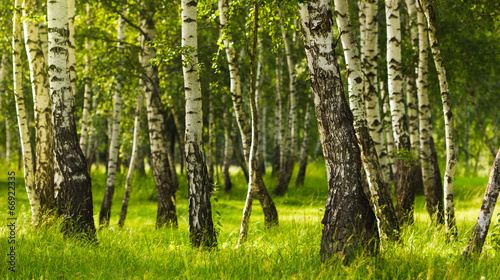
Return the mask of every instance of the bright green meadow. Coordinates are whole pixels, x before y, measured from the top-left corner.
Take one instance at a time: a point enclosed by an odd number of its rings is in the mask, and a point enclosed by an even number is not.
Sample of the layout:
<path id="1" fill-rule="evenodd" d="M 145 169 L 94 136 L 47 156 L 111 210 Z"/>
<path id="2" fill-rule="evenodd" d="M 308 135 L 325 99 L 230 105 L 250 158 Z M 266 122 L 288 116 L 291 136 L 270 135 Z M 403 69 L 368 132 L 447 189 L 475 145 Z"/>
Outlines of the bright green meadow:
<path id="1" fill-rule="evenodd" d="M 498 237 L 490 237 L 499 232 L 498 225 L 498 206 L 481 258 L 466 261 L 460 257 L 476 220 L 488 178 L 484 177 L 457 177 L 455 185 L 456 214 L 459 233 L 456 242 L 447 243 L 443 227 L 432 226 L 424 205 L 424 197 L 420 194 L 416 199 L 415 225 L 403 228 L 401 241 L 397 243 L 383 243 L 377 256 L 360 256 L 347 267 L 337 262 L 324 264 L 320 261 L 319 250 L 322 228 L 321 222 L 327 191 L 324 162 L 319 160 L 308 165 L 305 186 L 296 189 L 294 176 L 287 195 L 283 197 L 274 197 L 279 214 L 279 226 L 269 230 L 264 229 L 262 211 L 258 201 L 254 202 L 248 241 L 244 246 L 236 247 L 240 222 L 246 192 L 246 184 L 241 172 L 235 171 L 233 178 L 234 190 L 228 194 L 217 190 L 212 197 L 213 218 L 218 230 L 218 248 L 212 251 L 190 247 L 188 236 L 188 209 L 185 176 L 179 176 L 180 189 L 177 193 L 178 229 L 155 229 L 156 207 L 155 185 L 151 174 L 144 178 L 135 176 L 133 183 L 128 215 L 124 228 L 117 227 L 125 180 L 124 169 L 117 179 L 110 227 L 97 232 L 98 245 L 85 245 L 78 241 L 64 238 L 60 232 L 58 223 L 53 222 L 36 229 L 30 228 L 30 213 L 21 171 L 3 166 L 0 176 L 0 249 L 2 262 L 0 266 L 0 276 L 4 279 L 482 279 L 500 279 L 500 254 L 496 249 Z M 8 271 L 7 255 L 9 251 L 7 221 L 7 171 L 16 171 L 17 181 L 16 201 L 17 205 L 16 253 L 17 263 L 15 272 Z M 95 221 L 98 215 L 104 192 L 106 178 L 104 170 L 92 170 Z M 276 182 L 268 170 L 265 181 L 271 191 Z"/>

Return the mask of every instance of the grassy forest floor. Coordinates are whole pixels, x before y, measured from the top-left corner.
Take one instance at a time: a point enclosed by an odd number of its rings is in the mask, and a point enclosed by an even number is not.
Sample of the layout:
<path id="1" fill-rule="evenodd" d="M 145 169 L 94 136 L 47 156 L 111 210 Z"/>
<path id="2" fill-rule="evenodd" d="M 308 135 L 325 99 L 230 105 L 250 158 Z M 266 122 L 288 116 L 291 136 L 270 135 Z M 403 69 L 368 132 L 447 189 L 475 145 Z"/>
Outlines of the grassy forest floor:
<path id="1" fill-rule="evenodd" d="M 500 251 L 495 251 L 491 238 L 492 230 L 500 233 L 498 226 L 498 206 L 481 258 L 471 261 L 463 261 L 460 257 L 477 217 L 488 178 L 484 177 L 467 178 L 457 176 L 455 187 L 456 214 L 459 232 L 457 241 L 450 243 L 445 242 L 444 228 L 431 225 L 424 204 L 424 197 L 420 194 L 416 199 L 415 225 L 403 229 L 401 241 L 397 243 L 383 243 L 379 254 L 375 256 L 359 256 L 349 267 L 336 263 L 323 264 L 320 260 L 319 249 L 322 227 L 321 223 L 327 192 L 324 162 L 319 161 L 308 166 L 305 185 L 298 189 L 294 186 L 295 174 L 287 196 L 274 198 L 279 212 L 280 226 L 266 231 L 263 225 L 263 214 L 258 201 L 254 202 L 248 241 L 244 246 L 236 248 L 241 216 L 246 192 L 246 184 L 241 172 L 233 177 L 234 190 L 229 194 L 220 191 L 215 194 L 218 200 L 212 199 L 213 217 L 218 229 L 218 249 L 209 251 L 192 248 L 189 244 L 187 191 L 184 175 L 179 178 L 181 185 L 177 195 L 179 228 L 155 230 L 156 206 L 155 186 L 152 176 L 134 178 L 127 220 L 123 229 L 117 227 L 125 179 L 125 174 L 118 175 L 112 211 L 111 227 L 98 231 L 99 244 L 95 246 L 83 246 L 76 241 L 64 239 L 57 225 L 47 226 L 34 230 L 29 226 L 30 216 L 27 197 L 22 181 L 22 172 L 17 172 L 17 226 L 16 239 L 17 271 L 9 272 L 6 255 L 9 251 L 7 221 L 7 168 L 2 167 L 0 177 L 0 252 L 3 256 L 0 268 L 0 276 L 5 279 L 221 279 L 482 279 L 498 279 L 500 272 Z M 93 183 L 94 211 L 96 222 L 104 192 L 106 178 L 103 171 L 94 170 L 92 174 Z M 268 173 L 264 179 L 271 191 L 276 182 Z"/>

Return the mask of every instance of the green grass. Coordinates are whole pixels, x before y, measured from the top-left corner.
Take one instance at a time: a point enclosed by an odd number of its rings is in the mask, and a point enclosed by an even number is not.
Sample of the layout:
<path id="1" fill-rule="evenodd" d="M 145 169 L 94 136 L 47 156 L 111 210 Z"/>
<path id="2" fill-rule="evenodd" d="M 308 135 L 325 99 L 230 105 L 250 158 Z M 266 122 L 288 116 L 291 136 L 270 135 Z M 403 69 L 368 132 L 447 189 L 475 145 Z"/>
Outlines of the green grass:
<path id="1" fill-rule="evenodd" d="M 233 175 L 234 190 L 231 194 L 216 193 L 218 202 L 213 201 L 213 209 L 221 214 L 214 213 L 214 221 L 219 224 L 218 249 L 210 251 L 193 248 L 189 245 L 187 207 L 187 194 L 185 177 L 180 177 L 181 186 L 177 194 L 179 228 L 155 230 L 156 205 L 155 188 L 152 176 L 134 179 L 127 220 L 123 229 L 116 227 L 123 196 L 124 174 L 118 176 L 112 211 L 111 227 L 98 231 L 99 244 L 95 246 L 84 246 L 76 241 L 62 238 L 57 222 L 33 231 L 29 224 L 30 220 L 28 203 L 22 180 L 22 173 L 18 173 L 17 204 L 18 213 L 16 242 L 17 272 L 7 271 L 6 258 L 9 246 L 7 242 L 7 191 L 6 187 L 7 169 L 1 167 L 0 182 L 1 199 L 0 204 L 0 254 L 4 255 L 0 269 L 0 276 L 7 279 L 224 279 L 479 279 L 484 276 L 488 279 L 497 278 L 500 273 L 500 254 L 493 249 L 488 238 L 482 255 L 479 259 L 468 262 L 461 261 L 460 255 L 467 242 L 477 216 L 488 178 L 471 178 L 457 177 L 455 187 L 456 211 L 459 233 L 457 242 L 445 243 L 444 228 L 431 226 L 424 205 L 424 197 L 418 196 L 416 201 L 415 225 L 403 229 L 401 242 L 395 243 L 384 243 L 377 256 L 359 256 L 349 267 L 336 263 L 322 264 L 319 257 L 319 248 L 322 227 L 321 222 L 327 191 L 324 162 L 309 164 L 304 188 L 294 188 L 295 175 L 287 196 L 275 198 L 280 218 L 280 226 L 270 230 L 264 230 L 262 211 L 258 202 L 254 203 L 248 242 L 242 247 L 236 247 L 241 215 L 246 193 L 246 184 L 241 173 Z M 105 184 L 105 175 L 96 169 L 92 174 L 93 180 L 94 210 L 96 221 L 102 200 Z M 268 174 L 264 180 L 271 191 L 276 182 Z"/>

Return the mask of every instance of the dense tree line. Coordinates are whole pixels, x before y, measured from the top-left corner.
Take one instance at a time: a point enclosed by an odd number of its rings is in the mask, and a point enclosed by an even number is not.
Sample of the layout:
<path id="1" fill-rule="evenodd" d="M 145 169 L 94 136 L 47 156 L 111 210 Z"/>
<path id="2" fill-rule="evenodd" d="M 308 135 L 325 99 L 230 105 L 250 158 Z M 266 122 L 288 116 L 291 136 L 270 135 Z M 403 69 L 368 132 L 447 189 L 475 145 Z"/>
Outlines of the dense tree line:
<path id="1" fill-rule="evenodd" d="M 327 169 L 328 193 L 323 221 L 321 256 L 324 261 L 338 255 L 348 263 L 361 249 L 376 253 L 380 240 L 397 241 L 401 227 L 412 224 L 415 194 L 423 190 L 428 212 L 434 223 L 445 224 L 449 239 L 456 237 L 453 189 L 455 172 L 476 172 L 479 162 L 494 163 L 484 202 L 493 208 L 498 194 L 498 80 L 493 77 L 498 71 L 498 3 L 478 0 L 474 5 L 452 1 L 405 0 L 366 1 L 326 0 L 291 1 L 233 0 L 203 1 L 89 1 L 75 4 L 74 0 L 41 1 L 37 0 L 17 0 L 13 3 L 1 2 L 2 50 L 0 76 L 1 125 L 0 148 L 2 159 L 11 165 L 16 145 L 20 167 L 22 163 L 34 228 L 53 214 L 64 217 L 63 233 L 95 240 L 91 171 L 103 166 L 107 173 L 106 188 L 98 219 L 100 229 L 109 226 L 117 174 L 128 168 L 119 225 L 124 227 L 129 199 L 134 199 L 131 183 L 135 168 L 141 177 L 150 169 L 156 185 L 157 205 L 156 228 L 177 227 L 176 191 L 179 187 L 178 172 L 186 174 L 189 197 L 189 228 L 193 246 L 218 246 L 212 216 L 211 195 L 222 174 L 226 193 L 232 190 L 230 166 L 237 165 L 245 175 L 248 185 L 238 244 L 244 244 L 247 237 L 253 199 L 257 197 L 263 210 L 266 228 L 279 226 L 279 212 L 272 198 L 287 193 L 295 167 L 299 169 L 295 186 L 304 185 L 307 162 L 320 144 Z M 464 255 L 480 252 L 492 213 L 482 213 Z M 264 185 L 263 174 L 272 172 L 277 185 Z"/>

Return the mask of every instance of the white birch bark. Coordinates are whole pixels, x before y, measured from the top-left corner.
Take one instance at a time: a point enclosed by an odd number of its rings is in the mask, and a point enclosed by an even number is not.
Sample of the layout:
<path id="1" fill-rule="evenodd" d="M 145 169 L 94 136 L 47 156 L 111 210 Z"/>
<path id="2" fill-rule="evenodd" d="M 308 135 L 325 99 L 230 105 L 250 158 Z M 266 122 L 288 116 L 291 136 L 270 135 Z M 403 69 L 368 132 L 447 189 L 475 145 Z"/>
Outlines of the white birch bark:
<path id="1" fill-rule="evenodd" d="M 109 147 L 108 170 L 106 185 L 106 188 L 103 200 L 99 217 L 99 226 L 108 226 L 111 213 L 111 209 L 115 186 L 117 167 L 118 156 L 120 145 L 119 140 L 122 102 L 121 100 L 123 80 L 120 74 L 115 77 L 115 89 L 113 99 L 113 111 L 111 123 L 111 133 L 110 135 L 111 139 Z M 118 43 L 117 47 L 120 54 L 120 60 L 123 61 L 124 57 L 124 44 L 126 39 L 125 34 L 126 29 L 125 21 L 122 15 L 120 15 L 118 21 L 118 26 L 117 39 Z M 117 72 L 121 73 L 123 70 L 122 64 L 119 62 Z M 127 14 L 123 5 L 120 12 L 123 14 Z"/>
<path id="2" fill-rule="evenodd" d="M 418 72 L 418 66 L 416 61 L 412 61 L 410 65 L 414 66 L 415 71 L 411 71 L 411 74 L 407 78 L 406 90 L 407 100 L 407 106 L 409 129 L 409 133 L 411 145 L 411 149 L 417 154 L 419 149 L 419 123 L 417 106 L 416 79 L 416 75 Z M 416 53 L 418 50 L 418 42 L 419 38 L 418 36 L 417 17 L 416 0 L 406 0 L 407 9 L 409 16 L 409 22 L 410 32 L 412 44 L 412 48 Z"/>
<path id="3" fill-rule="evenodd" d="M 404 153 L 411 150 L 411 146 L 407 122 L 407 116 L 405 112 L 405 103 L 403 95 L 403 81 L 401 53 L 401 32 L 400 9 L 400 4 L 399 0 L 385 0 L 386 12 L 387 34 L 387 58 L 388 80 L 388 86 L 392 124 L 395 146 L 398 153 Z M 414 172 L 410 163 L 402 161 L 401 155 L 395 160 L 396 166 L 395 178 L 396 184 L 396 197 L 397 203 L 396 208 L 400 220 L 404 222 L 413 223 L 414 184 Z"/>
<path id="4" fill-rule="evenodd" d="M 259 150 L 257 155 L 258 157 L 259 167 L 262 173 L 265 173 L 266 165 L 265 161 L 266 157 L 266 142 L 266 127 L 265 116 L 266 110 L 265 101 L 262 97 L 263 74 L 262 66 L 263 60 L 263 47 L 262 40 L 259 40 L 258 45 L 258 53 L 256 90 L 255 93 L 255 101 L 259 115 L 263 117 L 259 123 Z"/>
<path id="5" fill-rule="evenodd" d="M 142 31 L 140 39 L 141 49 L 142 50 L 140 60 L 144 73 L 143 79 L 146 102 L 148 124 L 152 166 L 157 192 L 157 196 L 158 208 L 157 213 L 156 228 L 160 228 L 165 225 L 171 227 L 177 227 L 176 204 L 175 194 L 177 186 L 175 183 L 173 171 L 170 165 L 169 153 L 166 129 L 166 121 L 160 94 L 158 71 L 158 67 L 149 61 L 156 60 L 156 49 L 153 45 L 156 35 L 155 16 L 155 8 L 152 2 L 148 1 L 141 1 L 140 23 L 140 27 Z M 204 155 L 200 160 L 205 161 Z"/>
<path id="6" fill-rule="evenodd" d="M 445 228 L 447 233 L 451 238 L 455 238 L 457 235 L 457 229 L 455 219 L 453 195 L 453 185 L 455 173 L 456 157 L 454 133 L 454 123 L 451 100 L 444 64 L 437 38 L 435 7 L 427 0 L 419 0 L 421 8 L 422 8 L 427 18 L 428 26 L 429 41 L 431 48 L 435 65 L 437 70 L 441 94 L 445 124 L 446 150 L 447 156 L 444 183 L 444 193 L 445 201 L 444 205 L 445 209 Z"/>
<path id="7" fill-rule="evenodd" d="M 374 142 L 380 164 L 385 181 L 390 183 L 390 171 L 389 162 L 386 149 L 384 143 L 385 139 L 380 112 L 380 107 L 378 93 L 378 67 L 377 67 L 379 51 L 378 44 L 378 12 L 377 1 L 371 0 L 370 1 L 364 2 L 366 22 L 365 35 L 365 48 L 364 60 L 365 82 L 366 110 L 367 120 L 370 131 L 370 134 Z"/>
<path id="8" fill-rule="evenodd" d="M 212 187 L 208 179 L 207 168 L 205 162 L 205 158 L 202 139 L 203 129 L 202 96 L 200 83 L 198 62 L 197 9 L 197 1 L 193 0 L 181 0 L 181 7 L 182 33 L 182 46 L 187 48 L 186 53 L 182 55 L 183 63 L 184 84 L 186 104 L 186 131 L 185 135 L 186 155 L 186 171 L 188 183 L 189 201 L 189 215 L 190 235 L 191 243 L 195 246 L 206 246 L 211 247 L 216 246 L 217 243 L 215 231 L 213 225 L 211 209 L 210 194 Z"/>
<path id="9" fill-rule="evenodd" d="M 324 226 L 321 244 L 321 252 L 322 261 L 326 261 L 335 256 L 342 257 L 345 263 L 353 259 L 360 248 L 368 252 L 376 249 L 378 237 L 376 229 L 376 219 L 362 190 L 360 178 L 361 162 L 360 154 L 353 126 L 353 118 L 345 99 L 339 70 L 335 55 L 332 17 L 331 4 L 329 0 L 311 0 L 304 4 L 299 4 L 302 30 L 310 30 L 303 33 L 309 72 L 311 79 L 311 88 L 313 92 L 318 128 L 326 163 L 329 192 L 322 222 Z M 339 158 L 346 159 L 341 161 L 335 160 Z M 351 187 L 345 189 L 346 184 Z M 367 240 L 374 240 L 373 244 Z"/>
<path id="10" fill-rule="evenodd" d="M 70 77 L 69 60 L 69 48 L 70 32 L 68 24 L 68 5 L 67 1 L 54 0 L 48 2 L 47 7 L 48 13 L 49 49 L 49 76 L 52 101 L 52 116 L 54 131 L 54 151 L 57 163 L 61 173 L 63 182 L 64 208 L 65 214 L 63 232 L 67 235 L 71 236 L 78 233 L 83 233 L 85 238 L 95 240 L 95 228 L 94 224 L 91 185 L 91 181 L 85 158 L 78 142 L 74 114 L 75 109 L 74 100 Z"/>
<path id="11" fill-rule="evenodd" d="M 90 72 L 91 71 L 92 55 L 92 46 L 89 38 L 87 37 L 85 40 L 85 80 L 84 97 L 84 101 L 82 113 L 81 125 L 80 140 L 80 145 L 83 151 L 87 151 L 88 137 L 88 129 L 89 123 L 91 99 L 91 94 L 92 80 Z M 92 23 L 91 12 L 90 7 L 90 3 L 86 3 L 87 25 L 87 30 L 89 33 Z"/>
<path id="12" fill-rule="evenodd" d="M 419 115 L 420 158 L 425 197 L 427 210 L 433 221 L 437 220 L 439 223 L 440 217 L 439 208 L 439 204 L 441 204 L 435 191 L 435 186 L 440 183 L 435 180 L 439 180 L 435 175 L 434 166 L 432 162 L 431 139 L 433 130 L 431 120 L 430 106 L 428 96 L 427 74 L 428 70 L 428 48 L 427 25 L 423 12 L 418 8 L 417 17 L 419 40 L 419 58 L 417 84 L 418 97 Z"/>
<path id="13" fill-rule="evenodd" d="M 68 48 L 69 54 L 68 59 L 70 80 L 73 94 L 76 94 L 76 64 L 75 41 L 75 29 L 74 25 L 75 13 L 75 0 L 66 0 L 67 2 L 68 13 L 67 14 L 68 18 L 69 38 L 69 43 Z"/>
<path id="14" fill-rule="evenodd" d="M 389 165 L 389 169 L 385 172 L 387 172 L 386 176 L 391 178 L 391 169 L 393 169 L 394 157 L 395 150 L 394 143 L 393 130 L 392 128 L 391 117 L 388 93 L 385 91 L 384 82 L 380 80 L 380 95 L 383 102 L 382 111 L 383 109 L 384 118 L 383 120 L 385 133 L 384 131 L 387 146 L 386 149 L 387 149 L 388 157 L 390 160 Z"/>
<path id="15" fill-rule="evenodd" d="M 496 202 L 498 198 L 500 189 L 500 149 L 499 149 L 496 156 L 491 170 L 489 179 L 477 221 L 470 238 L 469 242 L 462 255 L 466 257 L 474 256 L 479 256 L 482 250 L 488 231 L 495 208 Z"/>
<path id="16" fill-rule="evenodd" d="M 388 181 L 385 181 L 383 175 L 384 174 L 379 162 L 378 155 L 375 145 L 370 135 L 367 122 L 363 94 L 363 76 L 356 38 L 350 21 L 347 0 L 335 0 L 335 9 L 334 13 L 340 33 L 347 68 L 350 106 L 354 119 L 354 126 L 359 145 L 361 152 L 361 157 L 367 175 L 372 201 L 379 226 L 379 231 L 382 238 L 397 239 L 399 230 L 396 216 L 392 202 L 391 189 Z"/>
<path id="17" fill-rule="evenodd" d="M 27 55 L 29 62 L 31 83 L 34 103 L 36 136 L 35 139 L 36 154 L 35 187 L 36 196 L 40 199 L 41 210 L 40 215 L 35 221 L 39 221 L 46 212 L 53 210 L 54 204 L 54 175 L 53 166 L 54 162 L 53 149 L 53 130 L 51 118 L 51 99 L 49 93 L 47 74 L 47 69 L 43 52 L 40 41 L 38 23 L 29 19 L 29 16 L 36 14 L 37 0 L 25 0 L 24 15 L 24 31 Z"/>
<path id="18" fill-rule="evenodd" d="M 366 2 L 361 0 L 358 0 L 358 6 L 359 10 L 358 11 L 358 15 L 360 27 L 360 58 L 363 63 L 365 61 L 366 41 L 366 24 L 367 20 L 366 13 Z"/>
<path id="19" fill-rule="evenodd" d="M 237 122 L 240 129 L 245 160 L 248 162 L 251 144 L 251 128 L 244 111 L 241 89 L 241 80 L 239 71 L 238 61 L 236 57 L 236 52 L 233 44 L 231 32 L 223 27 L 227 24 L 227 16 L 228 8 L 226 0 L 218 0 L 219 10 L 219 19 L 222 26 L 224 41 L 224 48 L 226 52 L 230 74 L 230 90 Z"/>
<path id="20" fill-rule="evenodd" d="M 139 90 L 137 100 L 136 113 L 134 121 L 134 127 L 132 149 L 131 156 L 125 184 L 125 189 L 120 216 L 119 223 L 118 222 L 119 227 L 123 227 L 126 218 L 128 207 L 128 203 L 130 198 L 131 186 L 134 168 L 135 166 L 137 154 L 138 138 L 140 127 L 140 117 L 144 101 L 143 95 Z"/>
<path id="21" fill-rule="evenodd" d="M 213 101 L 213 94 L 210 94 L 209 99 L 208 121 L 208 174 L 209 180 L 213 185 L 214 181 L 214 147 L 215 143 L 214 134 L 214 130 L 215 126 L 214 122 Z"/>
<path id="22" fill-rule="evenodd" d="M 30 135 L 25 107 L 22 80 L 21 65 L 21 41 L 22 31 L 19 11 L 21 11 L 21 0 L 15 0 L 15 9 L 13 12 L 13 30 L 12 45 L 13 73 L 14 94 L 16 105 L 16 110 L 22 150 L 22 155 L 24 166 L 24 174 L 26 190 L 32 213 L 32 224 L 36 226 L 39 222 L 40 212 L 41 210 L 40 199 L 35 189 L 33 156 L 30 141 Z"/>

